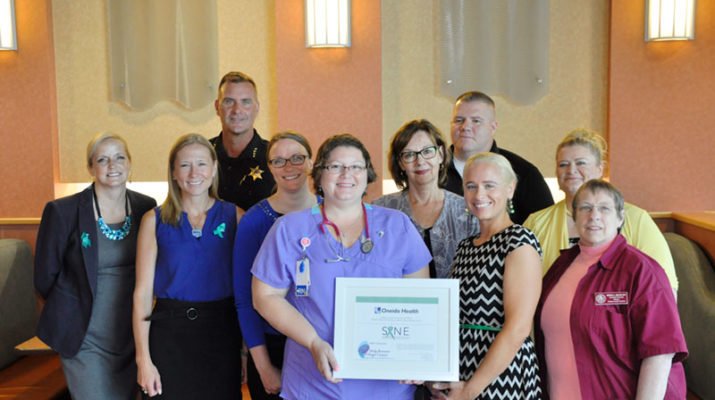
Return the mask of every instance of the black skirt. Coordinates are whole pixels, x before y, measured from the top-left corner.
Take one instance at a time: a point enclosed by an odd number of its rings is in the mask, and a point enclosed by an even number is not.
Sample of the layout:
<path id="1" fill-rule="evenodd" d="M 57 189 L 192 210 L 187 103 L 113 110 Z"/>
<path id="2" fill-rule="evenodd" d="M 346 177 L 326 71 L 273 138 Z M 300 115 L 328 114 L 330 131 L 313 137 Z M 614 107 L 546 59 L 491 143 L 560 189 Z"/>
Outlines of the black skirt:
<path id="1" fill-rule="evenodd" d="M 233 298 L 209 302 L 188 302 L 166 299 L 158 299 L 151 317 L 151 325 L 149 339 L 152 359 L 158 370 L 161 379 L 163 399 L 241 399 L 241 346 L 242 340 L 237 319 Z"/>

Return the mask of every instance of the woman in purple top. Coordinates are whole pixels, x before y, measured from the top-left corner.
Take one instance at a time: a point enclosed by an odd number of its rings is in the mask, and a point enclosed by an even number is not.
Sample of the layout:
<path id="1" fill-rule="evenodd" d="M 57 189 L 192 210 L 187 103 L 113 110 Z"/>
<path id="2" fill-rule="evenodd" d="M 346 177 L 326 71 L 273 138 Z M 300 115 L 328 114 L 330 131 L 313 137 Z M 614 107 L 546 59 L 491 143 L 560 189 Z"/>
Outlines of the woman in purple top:
<path id="1" fill-rule="evenodd" d="M 543 382 L 551 399 L 685 399 L 686 393 L 682 360 L 688 355 L 674 296 L 665 272 L 654 260 L 626 242 L 619 231 L 624 221 L 624 200 L 620 192 L 609 183 L 601 180 L 591 180 L 580 187 L 573 199 L 574 220 L 580 239 L 578 245 L 564 251 L 544 277 L 542 294 L 535 317 L 535 335 Z"/>
<path id="2" fill-rule="evenodd" d="M 137 278 L 134 296 L 133 324 L 138 372 L 138 382 L 145 396 L 161 395 L 173 399 L 241 399 L 240 379 L 241 375 L 240 349 L 241 339 L 234 307 L 232 279 L 232 251 L 237 222 L 241 214 L 235 205 L 217 199 L 217 164 L 215 150 L 204 137 L 197 134 L 188 134 L 180 137 L 171 149 L 168 170 L 169 192 L 162 206 L 145 214 L 140 227 L 137 255 Z M 156 304 L 152 313 L 152 301 L 155 296 Z"/>
<path id="3" fill-rule="evenodd" d="M 267 156 L 269 169 L 276 182 L 276 192 L 250 208 L 242 218 L 238 227 L 234 247 L 233 265 L 234 271 L 233 278 L 236 301 L 236 306 L 244 340 L 249 350 L 247 369 L 247 382 L 252 400 L 269 399 L 279 399 L 284 348 L 286 338 L 263 320 L 253 308 L 251 288 L 251 269 L 256 255 L 267 233 L 276 220 L 281 216 L 288 213 L 309 208 L 317 203 L 316 197 L 311 191 L 308 184 L 308 177 L 312 168 L 312 151 L 307 139 L 296 132 L 287 131 L 273 136 L 267 146 Z"/>
<path id="4" fill-rule="evenodd" d="M 380 207 L 373 207 L 362 202 L 368 183 L 377 179 L 368 152 L 359 140 L 348 134 L 332 136 L 320 147 L 312 175 L 316 191 L 324 196 L 323 204 L 284 216 L 275 223 L 262 244 L 253 267 L 253 300 L 259 313 L 274 327 L 288 337 L 285 353 L 281 397 L 288 399 L 356 399 L 370 398 L 412 400 L 415 387 L 388 380 L 341 380 L 333 378 L 332 371 L 339 368 L 332 349 L 335 284 L 336 277 L 427 278 L 430 255 L 423 241 L 409 219 L 401 212 Z"/>

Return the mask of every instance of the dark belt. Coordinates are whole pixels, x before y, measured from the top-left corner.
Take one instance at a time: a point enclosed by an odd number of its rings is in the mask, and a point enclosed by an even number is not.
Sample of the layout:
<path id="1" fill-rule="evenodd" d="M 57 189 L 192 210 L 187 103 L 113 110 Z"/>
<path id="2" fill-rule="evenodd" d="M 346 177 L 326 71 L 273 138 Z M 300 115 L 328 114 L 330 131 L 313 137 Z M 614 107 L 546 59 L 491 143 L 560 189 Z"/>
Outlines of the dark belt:
<path id="1" fill-rule="evenodd" d="M 222 318 L 233 316 L 235 316 L 235 308 L 231 306 L 232 302 L 222 302 L 224 306 L 226 303 L 230 306 L 208 307 L 195 306 L 179 307 L 174 307 L 160 310 L 156 310 L 147 318 L 144 320 L 151 321 L 174 319 L 186 319 L 192 321 L 199 319 Z"/>

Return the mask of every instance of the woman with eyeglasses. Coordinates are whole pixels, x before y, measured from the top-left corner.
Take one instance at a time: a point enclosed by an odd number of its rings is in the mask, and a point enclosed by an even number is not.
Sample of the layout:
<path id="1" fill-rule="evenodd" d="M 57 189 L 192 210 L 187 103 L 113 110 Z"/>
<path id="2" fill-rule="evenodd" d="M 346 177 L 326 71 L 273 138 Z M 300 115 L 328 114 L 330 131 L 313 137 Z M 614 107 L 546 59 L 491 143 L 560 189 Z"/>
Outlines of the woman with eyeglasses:
<path id="1" fill-rule="evenodd" d="M 286 338 L 263 320 L 253 307 L 251 287 L 251 268 L 260 247 L 269 230 L 278 218 L 291 212 L 307 209 L 317 204 L 317 196 L 310 191 L 308 179 L 312 169 L 312 151 L 308 140 L 297 132 L 287 131 L 273 135 L 267 146 L 268 167 L 276 182 L 275 193 L 250 208 L 242 218 L 238 227 L 234 248 L 233 266 L 234 272 L 233 276 L 237 311 L 244 340 L 249 350 L 247 369 L 248 388 L 252 399 L 280 399 L 279 394 L 281 386 L 281 370 Z"/>
<path id="2" fill-rule="evenodd" d="M 383 196 L 374 201 L 374 204 L 399 210 L 407 214 L 423 238 L 433 257 L 430 263 L 430 277 L 435 278 L 447 278 L 459 242 L 464 238 L 478 234 L 479 224 L 477 219 L 466 211 L 466 204 L 463 197 L 441 188 L 446 184 L 446 168 L 449 164 L 449 152 L 445 151 L 445 143 L 441 133 L 429 120 L 419 119 L 407 122 L 393 136 L 389 152 L 389 168 L 396 185 L 402 191 Z"/>
<path id="3" fill-rule="evenodd" d="M 665 273 L 655 260 L 628 243 L 620 231 L 626 217 L 626 204 L 620 191 L 608 182 L 595 179 L 583 183 L 575 192 L 572 199 L 573 219 L 579 238 L 577 245 L 561 252 L 543 279 L 543 291 L 536 310 L 534 332 L 542 382 L 550 399 L 686 399 L 686 382 L 682 363 L 688 353 L 678 313 L 678 308 Z"/>
<path id="4" fill-rule="evenodd" d="M 333 378 L 332 371 L 339 368 L 333 349 L 335 282 L 337 277 L 427 278 L 430 254 L 410 220 L 402 212 L 362 203 L 367 186 L 377 178 L 365 146 L 353 135 L 343 134 L 328 138 L 320 147 L 312 174 L 315 191 L 323 196 L 323 204 L 283 216 L 273 225 L 259 251 L 253 266 L 253 300 L 257 310 L 273 327 L 287 336 L 283 368 L 281 397 L 287 399 L 358 399 L 371 398 L 412 400 L 415 386 L 401 384 L 397 381 L 340 379 Z"/>

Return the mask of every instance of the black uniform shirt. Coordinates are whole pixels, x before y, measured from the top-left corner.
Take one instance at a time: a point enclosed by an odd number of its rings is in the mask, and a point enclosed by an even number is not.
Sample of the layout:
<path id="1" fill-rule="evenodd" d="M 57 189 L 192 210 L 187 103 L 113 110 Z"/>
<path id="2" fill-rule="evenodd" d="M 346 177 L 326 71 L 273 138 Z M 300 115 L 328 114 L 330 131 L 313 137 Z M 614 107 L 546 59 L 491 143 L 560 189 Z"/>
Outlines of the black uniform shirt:
<path id="1" fill-rule="evenodd" d="M 502 155 L 511 163 L 512 167 L 518 178 L 516 189 L 514 194 L 513 201 L 515 211 L 511 218 L 514 223 L 522 224 L 530 214 L 555 204 L 549 188 L 538 168 L 528 161 L 514 153 L 497 147 L 496 141 L 494 141 L 490 151 Z M 448 167 L 446 189 L 456 194 L 463 195 L 462 181 L 462 177 L 456 169 L 452 161 Z M 453 145 L 450 150 L 453 154 Z"/>
<path id="2" fill-rule="evenodd" d="M 217 153 L 219 168 L 219 197 L 224 200 L 229 201 L 246 210 L 262 199 L 269 197 L 275 186 L 275 182 L 267 166 L 267 141 L 262 139 L 254 128 L 254 134 L 252 139 L 240 155 L 234 159 L 227 154 L 222 141 L 222 133 L 210 140 Z"/>

